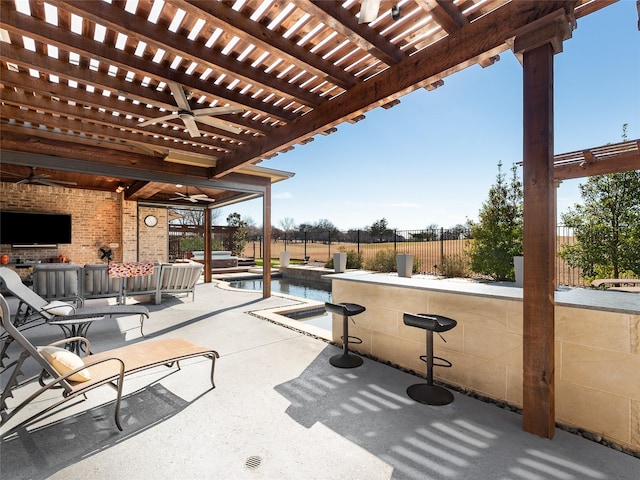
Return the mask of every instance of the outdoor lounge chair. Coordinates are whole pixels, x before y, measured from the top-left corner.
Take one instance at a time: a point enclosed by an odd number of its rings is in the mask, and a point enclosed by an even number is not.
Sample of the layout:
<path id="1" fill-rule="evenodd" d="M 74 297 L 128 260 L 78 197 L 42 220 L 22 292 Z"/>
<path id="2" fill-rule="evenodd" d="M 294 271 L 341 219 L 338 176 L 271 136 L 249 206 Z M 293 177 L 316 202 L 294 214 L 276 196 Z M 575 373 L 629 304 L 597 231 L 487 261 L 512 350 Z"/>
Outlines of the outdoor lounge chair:
<path id="1" fill-rule="evenodd" d="M 42 320 L 48 323 L 58 324 L 66 333 L 70 333 L 68 325 L 73 325 L 74 320 L 82 321 L 84 327 L 80 332 L 85 335 L 90 323 L 86 321 L 89 318 L 100 319 L 107 316 L 124 315 L 140 315 L 141 335 L 143 331 L 144 318 L 149 318 L 149 312 L 146 306 L 138 305 L 103 305 L 77 308 L 69 303 L 58 301 L 50 301 L 42 297 L 22 283 L 18 274 L 7 267 L 0 267 L 0 278 L 3 282 L 7 291 L 16 297 L 27 307 L 25 312 L 19 311 L 15 318 L 14 325 L 19 326 L 35 321 Z"/>
<path id="2" fill-rule="evenodd" d="M 42 347 L 35 347 L 11 322 L 9 305 L 4 297 L 0 295 L 1 322 L 8 335 L 17 343 L 22 350 L 17 359 L 11 362 L 1 373 L 11 373 L 1 397 L 1 426 L 42 394 L 53 388 L 60 389 L 63 398 L 21 422 L 2 435 L 10 433 L 20 427 L 25 427 L 67 401 L 102 385 L 110 385 L 116 389 L 115 410 L 115 424 L 121 432 L 120 407 L 124 380 L 127 375 L 160 366 L 172 367 L 175 362 L 180 370 L 179 361 L 191 358 L 204 357 L 212 360 L 210 377 L 212 388 L 215 388 L 214 379 L 215 360 L 220 357 L 216 351 L 192 343 L 184 339 L 175 338 L 134 344 L 99 353 L 90 352 L 90 342 L 84 338 L 77 337 L 72 340 L 84 342 L 86 355 L 82 358 L 66 350 L 54 347 L 69 341 L 67 339 Z M 7 403 L 18 387 L 36 380 L 40 381 L 40 387 L 15 407 L 9 408 Z M 19 382 L 24 362 L 29 358 L 35 359 L 44 372 Z M 44 375 L 45 371 L 49 378 Z"/>

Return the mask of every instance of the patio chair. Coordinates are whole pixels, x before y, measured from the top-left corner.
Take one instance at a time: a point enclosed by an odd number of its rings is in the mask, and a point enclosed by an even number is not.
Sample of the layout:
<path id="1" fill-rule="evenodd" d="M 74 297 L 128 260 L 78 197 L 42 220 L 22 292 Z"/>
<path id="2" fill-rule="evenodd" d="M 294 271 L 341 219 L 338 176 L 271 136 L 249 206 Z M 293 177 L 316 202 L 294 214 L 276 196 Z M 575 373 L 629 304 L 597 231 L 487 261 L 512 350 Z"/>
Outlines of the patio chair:
<path id="1" fill-rule="evenodd" d="M 72 304 L 58 300 L 48 301 L 23 284 L 18 274 L 7 267 L 0 267 L 0 279 L 8 292 L 21 301 L 14 319 L 14 326 L 22 327 L 28 324 L 34 326 L 44 323 L 59 326 L 67 337 L 86 336 L 87 332 L 93 321 L 101 320 L 105 317 L 110 317 L 118 315 L 140 315 L 140 331 L 143 336 L 144 319 L 149 317 L 149 311 L 145 306 L 137 305 L 105 305 L 77 308 Z M 6 355 L 7 350 L 12 341 L 11 336 L 0 335 L 0 340 L 4 339 L 4 343 L 0 352 L 0 366 Z M 81 347 L 81 343 L 69 341 L 66 346 L 77 351 Z"/>
<path id="2" fill-rule="evenodd" d="M 211 349 L 196 345 L 184 339 L 175 338 L 139 343 L 99 353 L 91 352 L 89 340 L 78 336 L 72 340 L 82 341 L 86 345 L 84 358 L 56 346 L 67 342 L 67 339 L 42 347 L 33 345 L 11 322 L 9 305 L 4 297 L 0 295 L 1 322 L 7 333 L 21 348 L 18 358 L 10 363 L 3 371 L 11 372 L 1 397 L 1 417 L 0 426 L 4 425 L 20 411 L 45 392 L 56 388 L 61 390 L 62 398 L 19 423 L 3 435 L 7 435 L 19 428 L 28 426 L 45 414 L 52 411 L 67 401 L 103 385 L 110 385 L 116 389 L 114 420 L 117 427 L 121 432 L 120 409 L 124 380 L 128 375 L 157 367 L 166 366 L 170 368 L 175 364 L 180 371 L 180 361 L 191 358 L 204 357 L 212 360 L 210 378 L 213 390 L 215 361 L 219 356 L 217 352 Z M 9 408 L 6 401 L 13 396 L 17 388 L 34 381 L 38 378 L 41 386 L 15 407 Z M 24 362 L 29 358 L 35 360 L 44 372 L 19 382 Z"/>

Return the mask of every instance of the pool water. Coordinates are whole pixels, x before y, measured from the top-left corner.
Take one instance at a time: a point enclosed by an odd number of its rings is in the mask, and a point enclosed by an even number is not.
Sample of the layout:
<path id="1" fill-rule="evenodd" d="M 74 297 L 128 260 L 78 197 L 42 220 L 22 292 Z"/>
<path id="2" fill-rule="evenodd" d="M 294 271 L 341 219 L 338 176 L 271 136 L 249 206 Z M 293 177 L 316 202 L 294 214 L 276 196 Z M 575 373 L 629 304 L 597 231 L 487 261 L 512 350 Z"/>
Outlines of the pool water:
<path id="1" fill-rule="evenodd" d="M 275 278 L 271 280 L 271 292 L 278 293 L 324 302 L 331 301 L 332 297 L 330 287 L 313 283 L 306 284 L 299 282 L 293 283 L 281 278 Z M 229 282 L 229 285 L 236 288 L 261 291 L 263 287 L 263 281 L 260 277 L 259 279 L 252 279 L 233 281 Z"/>
<path id="2" fill-rule="evenodd" d="M 280 293 L 322 302 L 332 302 L 332 295 L 329 286 L 315 283 L 305 283 L 299 282 L 293 283 L 281 278 L 272 278 L 271 283 L 271 289 L 272 293 Z M 332 330 L 332 320 L 330 315 L 322 308 L 317 308 L 304 312 L 298 312 L 293 314 L 287 315 L 287 317 L 330 331 Z M 239 280 L 229 282 L 229 285 L 235 288 L 261 291 L 263 287 L 263 279 L 255 279 Z"/>

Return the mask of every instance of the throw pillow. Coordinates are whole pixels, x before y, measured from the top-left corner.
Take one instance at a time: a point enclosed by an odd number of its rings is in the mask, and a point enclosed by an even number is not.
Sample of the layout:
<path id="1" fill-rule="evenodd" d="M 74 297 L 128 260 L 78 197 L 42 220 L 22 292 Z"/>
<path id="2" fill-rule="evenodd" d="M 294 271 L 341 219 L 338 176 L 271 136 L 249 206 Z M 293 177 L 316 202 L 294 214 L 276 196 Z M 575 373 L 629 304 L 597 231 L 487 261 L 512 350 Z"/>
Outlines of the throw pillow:
<path id="1" fill-rule="evenodd" d="M 46 312 L 50 313 L 54 315 L 63 316 L 69 315 L 75 312 L 75 307 L 68 303 L 60 301 L 52 301 L 43 307 L 42 310 Z"/>
<path id="2" fill-rule="evenodd" d="M 37 347 L 37 349 L 42 355 L 54 368 L 59 374 L 64 375 L 84 365 L 84 363 L 80 357 L 66 349 L 49 346 Z M 68 377 L 69 380 L 79 382 L 84 382 L 91 379 L 91 373 L 86 369 L 84 369 Z"/>

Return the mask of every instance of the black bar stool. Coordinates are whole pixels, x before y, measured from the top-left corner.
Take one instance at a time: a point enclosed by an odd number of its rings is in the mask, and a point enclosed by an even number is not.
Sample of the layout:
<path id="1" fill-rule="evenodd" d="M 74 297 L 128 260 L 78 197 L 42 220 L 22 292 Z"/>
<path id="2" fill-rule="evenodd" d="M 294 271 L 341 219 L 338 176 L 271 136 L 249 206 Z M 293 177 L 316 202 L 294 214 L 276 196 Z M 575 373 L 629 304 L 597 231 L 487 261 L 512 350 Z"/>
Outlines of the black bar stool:
<path id="1" fill-rule="evenodd" d="M 457 321 L 443 316 L 423 313 L 416 314 L 404 313 L 403 318 L 404 324 L 412 327 L 421 328 L 426 330 L 426 355 L 419 358 L 427 363 L 427 383 L 415 384 L 407 388 L 407 393 L 410 398 L 420 403 L 431 405 L 446 405 L 452 402 L 454 398 L 452 393 L 448 390 L 442 387 L 433 384 L 433 366 L 451 367 L 453 365 L 447 360 L 433 355 L 433 332 L 441 333 L 453 328 L 457 325 Z M 443 363 L 434 363 L 434 359 L 439 361 Z"/>
<path id="2" fill-rule="evenodd" d="M 353 368 L 362 365 L 363 361 L 361 357 L 355 355 L 349 354 L 349 343 L 359 344 L 363 342 L 360 338 L 348 335 L 348 318 L 363 312 L 367 309 L 363 306 L 351 303 L 341 303 L 337 304 L 325 302 L 325 311 L 343 316 L 343 335 L 341 338 L 343 342 L 343 353 L 330 358 L 330 362 L 333 366 L 341 368 Z"/>

